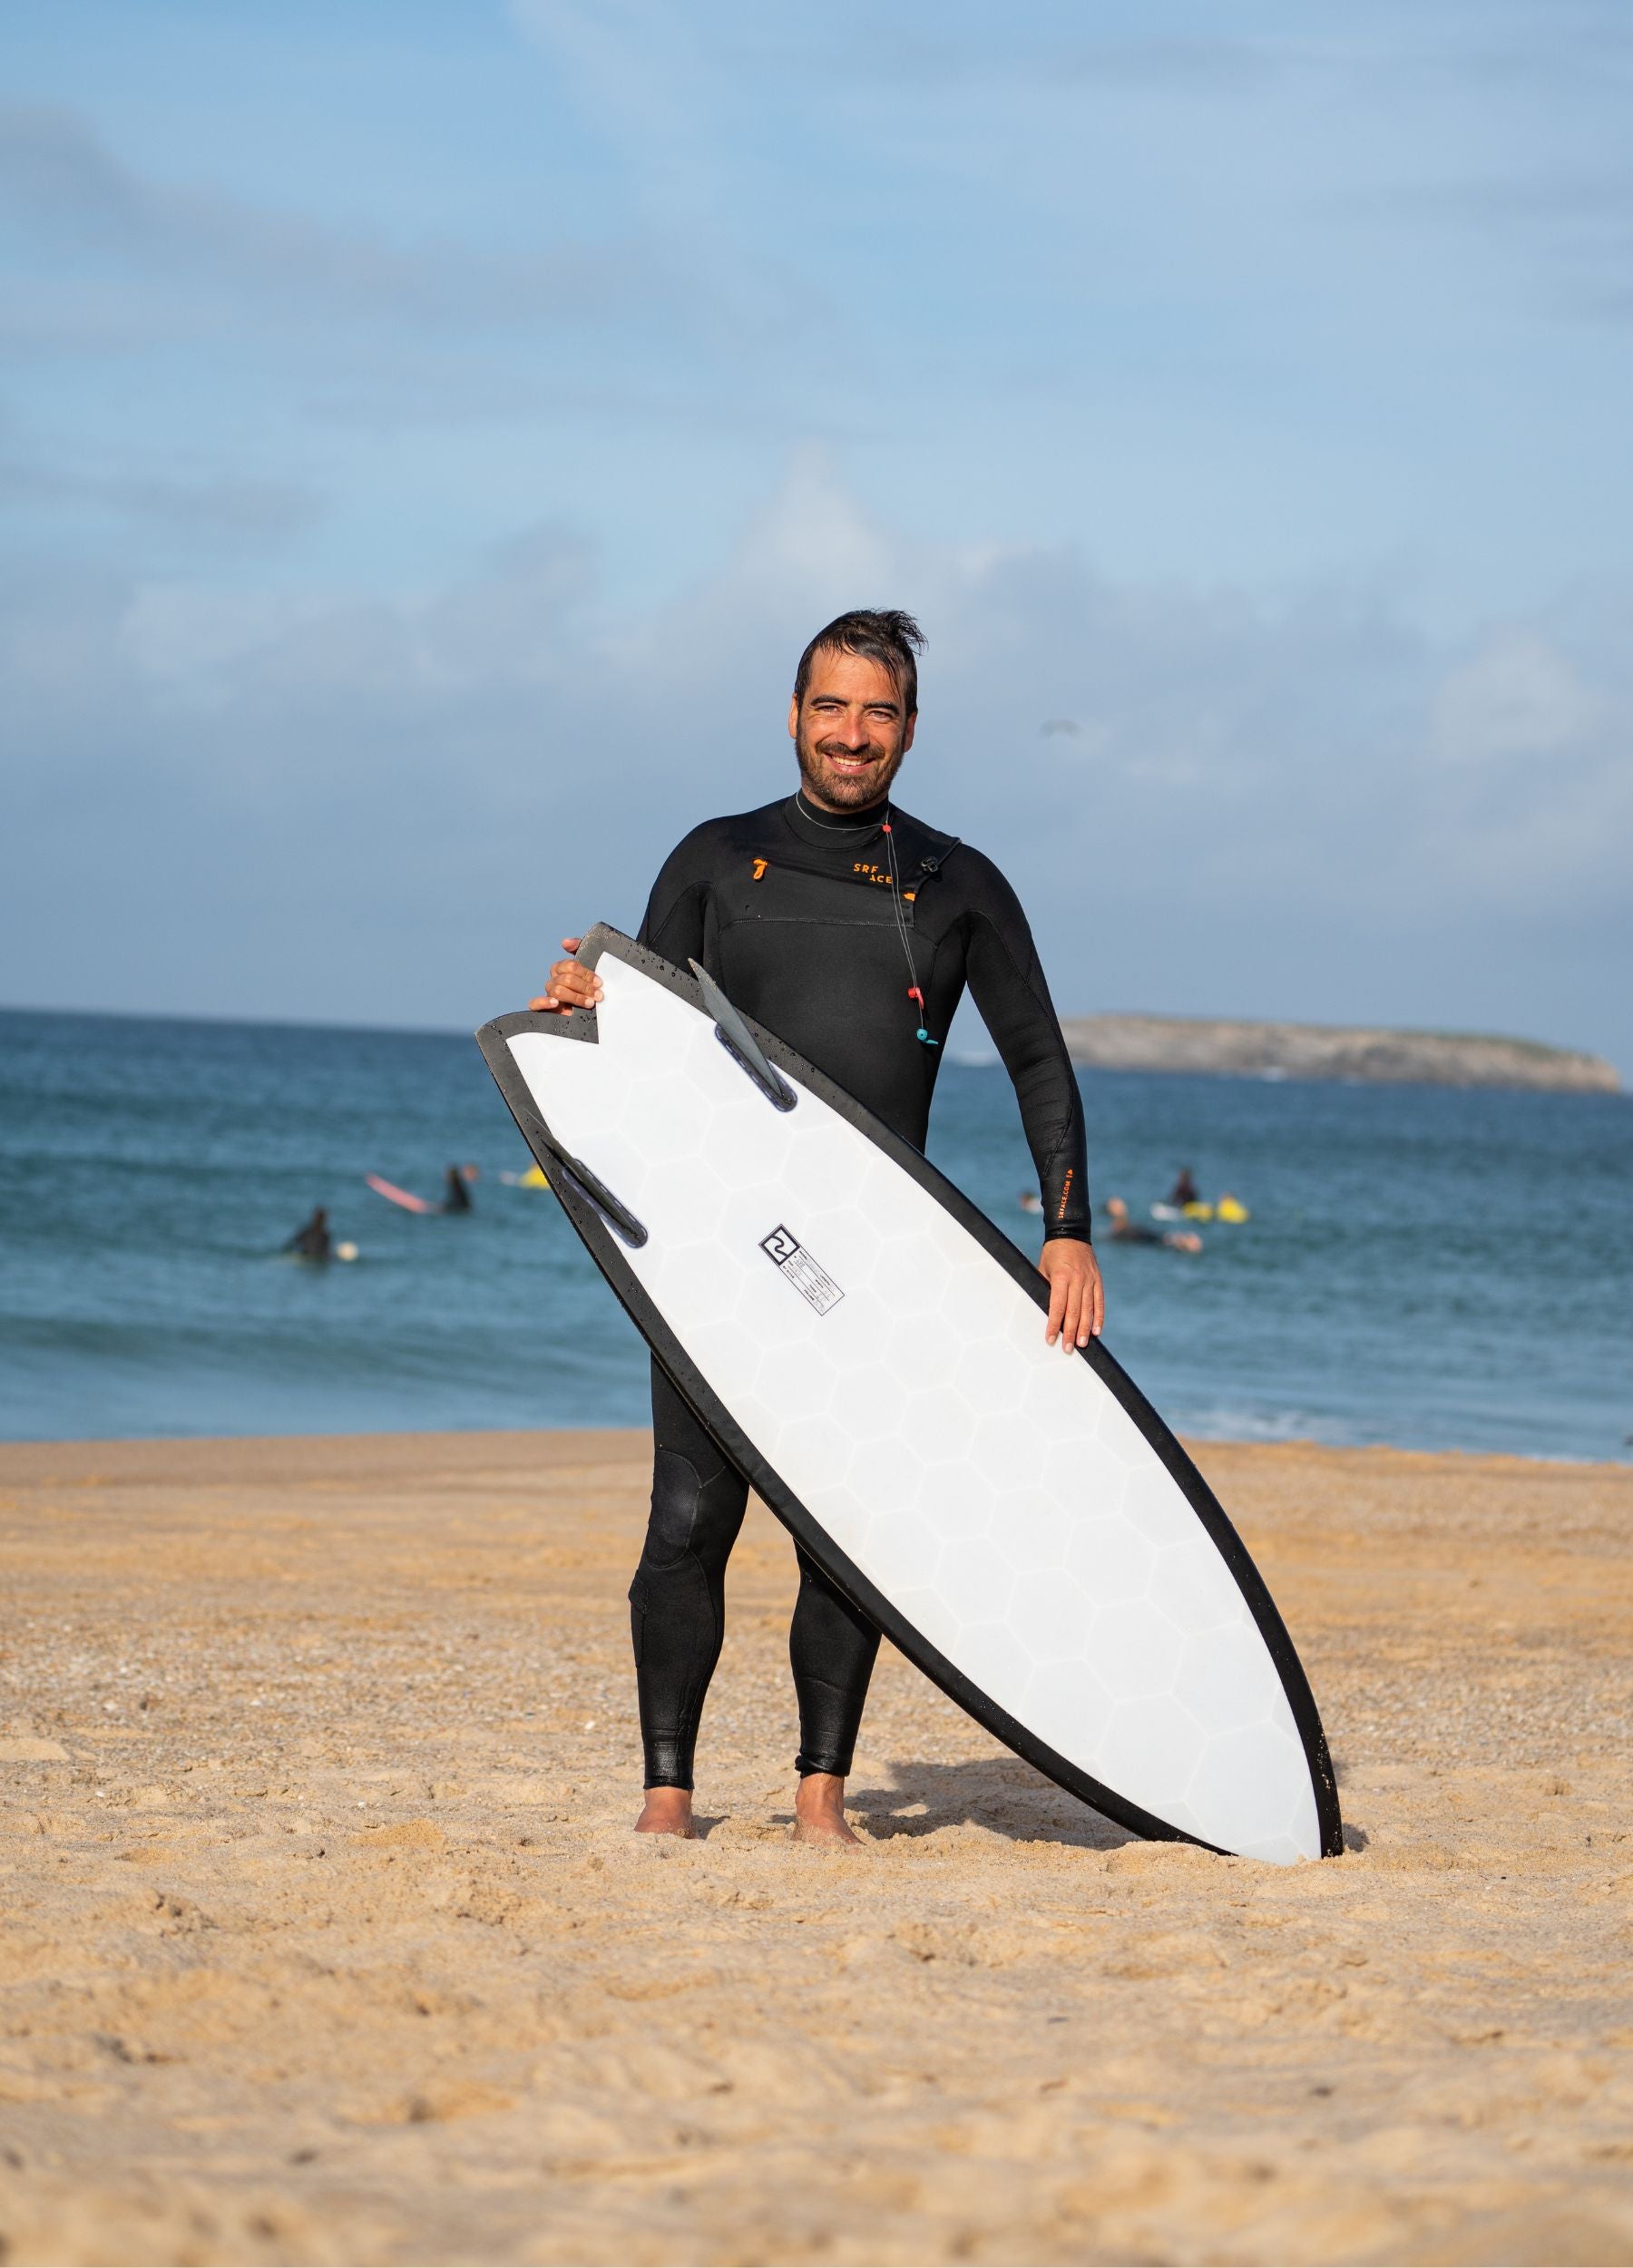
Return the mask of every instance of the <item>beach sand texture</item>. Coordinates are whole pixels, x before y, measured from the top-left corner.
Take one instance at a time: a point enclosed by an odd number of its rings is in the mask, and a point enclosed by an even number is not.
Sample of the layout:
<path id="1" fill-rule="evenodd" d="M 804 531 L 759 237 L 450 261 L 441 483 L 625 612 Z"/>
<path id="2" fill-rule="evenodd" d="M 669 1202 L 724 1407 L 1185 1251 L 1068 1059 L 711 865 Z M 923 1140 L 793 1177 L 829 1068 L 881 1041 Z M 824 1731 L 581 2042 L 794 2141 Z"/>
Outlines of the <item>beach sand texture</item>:
<path id="1" fill-rule="evenodd" d="M 1282 1603 L 1325 1710 L 1354 1847 L 1343 1861 L 1287 1871 L 1129 1841 L 1007 1755 L 886 1648 L 851 1791 L 865 1851 L 812 1853 L 788 1844 L 795 1725 L 785 1652 L 793 1550 L 757 1508 L 731 1568 L 728 1643 L 706 1721 L 699 1843 L 632 1839 L 638 1765 L 624 1594 L 644 1519 L 646 1437 L 582 1432 L 0 1449 L 5 1598 L 0 1819 L 0 2258 L 15 2262 L 1604 2262 L 1633 2260 L 1633 1862 L 1628 1785 L 1633 1472 L 1509 1461 L 1212 1444 L 1198 1452 Z"/>

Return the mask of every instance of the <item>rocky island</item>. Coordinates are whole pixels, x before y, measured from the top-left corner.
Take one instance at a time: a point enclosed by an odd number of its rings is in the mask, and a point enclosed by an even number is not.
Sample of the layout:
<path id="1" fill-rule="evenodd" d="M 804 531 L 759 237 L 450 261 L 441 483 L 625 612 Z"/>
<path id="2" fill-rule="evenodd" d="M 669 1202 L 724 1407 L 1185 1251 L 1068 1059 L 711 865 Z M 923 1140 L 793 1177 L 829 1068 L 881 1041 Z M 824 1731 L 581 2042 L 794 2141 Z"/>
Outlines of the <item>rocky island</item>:
<path id="1" fill-rule="evenodd" d="M 1118 1013 L 1061 1019 L 1072 1061 L 1086 1068 L 1540 1090 L 1578 1092 L 1619 1092 L 1621 1084 L 1614 1066 L 1599 1057 L 1521 1039 L 1491 1035 Z"/>

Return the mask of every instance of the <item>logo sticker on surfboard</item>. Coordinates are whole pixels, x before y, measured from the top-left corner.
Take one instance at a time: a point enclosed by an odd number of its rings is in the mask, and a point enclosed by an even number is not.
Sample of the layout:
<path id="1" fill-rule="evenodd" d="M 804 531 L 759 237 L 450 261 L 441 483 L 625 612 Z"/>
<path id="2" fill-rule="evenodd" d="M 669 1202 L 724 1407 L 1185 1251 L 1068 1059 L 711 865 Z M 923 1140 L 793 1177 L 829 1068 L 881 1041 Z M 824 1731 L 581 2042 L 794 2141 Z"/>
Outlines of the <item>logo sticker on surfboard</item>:
<path id="1" fill-rule="evenodd" d="M 759 1242 L 761 1246 L 787 1281 L 794 1286 L 819 1315 L 827 1314 L 845 1296 L 841 1289 L 787 1227 L 779 1225 Z"/>

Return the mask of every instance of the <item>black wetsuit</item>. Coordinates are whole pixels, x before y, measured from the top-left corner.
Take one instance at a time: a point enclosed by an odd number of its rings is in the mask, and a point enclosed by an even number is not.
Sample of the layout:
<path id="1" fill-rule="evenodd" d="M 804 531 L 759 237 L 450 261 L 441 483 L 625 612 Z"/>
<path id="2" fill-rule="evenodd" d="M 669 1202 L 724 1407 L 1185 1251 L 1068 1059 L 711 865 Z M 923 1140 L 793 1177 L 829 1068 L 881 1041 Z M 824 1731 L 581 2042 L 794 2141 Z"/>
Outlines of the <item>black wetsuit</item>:
<path id="1" fill-rule="evenodd" d="M 640 940 L 683 968 L 694 957 L 716 977 L 736 1006 L 776 1033 L 913 1144 L 923 1148 L 945 1034 L 967 985 L 1015 1086 L 1051 1237 L 1090 1237 L 1080 1094 L 1024 915 L 1004 876 L 980 853 L 893 808 L 888 839 L 881 814 L 819 814 L 791 796 L 749 814 L 709 822 L 688 836 L 666 862 L 651 894 Z M 648 1785 L 690 1787 L 697 1725 L 723 1637 L 724 1568 L 744 1516 L 748 1485 L 661 1372 L 653 1365 L 654 1478 L 650 1529 L 630 1596 Z M 848 1773 L 879 1634 L 803 1553 L 789 1647 L 800 1717 L 799 1772 Z M 921 1022 L 935 1046 L 916 1039 Z"/>
<path id="2" fill-rule="evenodd" d="M 327 1260 L 331 1257 L 331 1238 L 324 1208 L 318 1208 L 308 1220 L 292 1235 L 282 1248 L 286 1252 L 292 1252 L 304 1259 Z"/>

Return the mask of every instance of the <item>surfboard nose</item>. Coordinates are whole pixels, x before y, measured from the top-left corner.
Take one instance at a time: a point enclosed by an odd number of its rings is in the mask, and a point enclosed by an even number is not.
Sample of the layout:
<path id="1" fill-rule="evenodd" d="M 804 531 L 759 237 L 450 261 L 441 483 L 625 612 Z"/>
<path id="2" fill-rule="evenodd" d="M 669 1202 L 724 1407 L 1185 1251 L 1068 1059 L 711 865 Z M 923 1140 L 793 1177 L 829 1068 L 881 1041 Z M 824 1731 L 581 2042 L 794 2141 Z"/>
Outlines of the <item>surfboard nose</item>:
<path id="1" fill-rule="evenodd" d="M 1146 1438 L 1085 1366 L 1032 1354 L 1037 1312 L 1027 1306 L 1012 1377 L 993 1342 L 977 1340 L 964 1354 L 986 1383 L 973 1415 L 955 1383 L 921 1386 L 910 1400 L 915 1439 L 935 1445 L 928 1454 L 896 1438 L 866 1446 L 871 1501 L 860 1504 L 854 1473 L 838 1488 L 824 1485 L 820 1429 L 788 1429 L 776 1442 L 782 1469 L 801 1472 L 815 1515 L 848 1538 L 848 1549 L 879 1587 L 909 1608 L 916 1628 L 950 1667 L 941 1679 L 975 1714 L 991 1706 L 1025 1732 L 1004 1735 L 1061 1782 L 1143 1832 L 1178 1833 L 1227 1853 L 1285 1864 L 1323 1855 L 1323 1829 L 1311 1765 L 1276 1657 L 1230 1565 Z M 926 1321 L 919 1345 L 934 1365 L 944 1366 L 936 1321 Z M 954 1331 L 960 1301 L 956 1286 L 943 1293 L 944 1321 Z"/>

